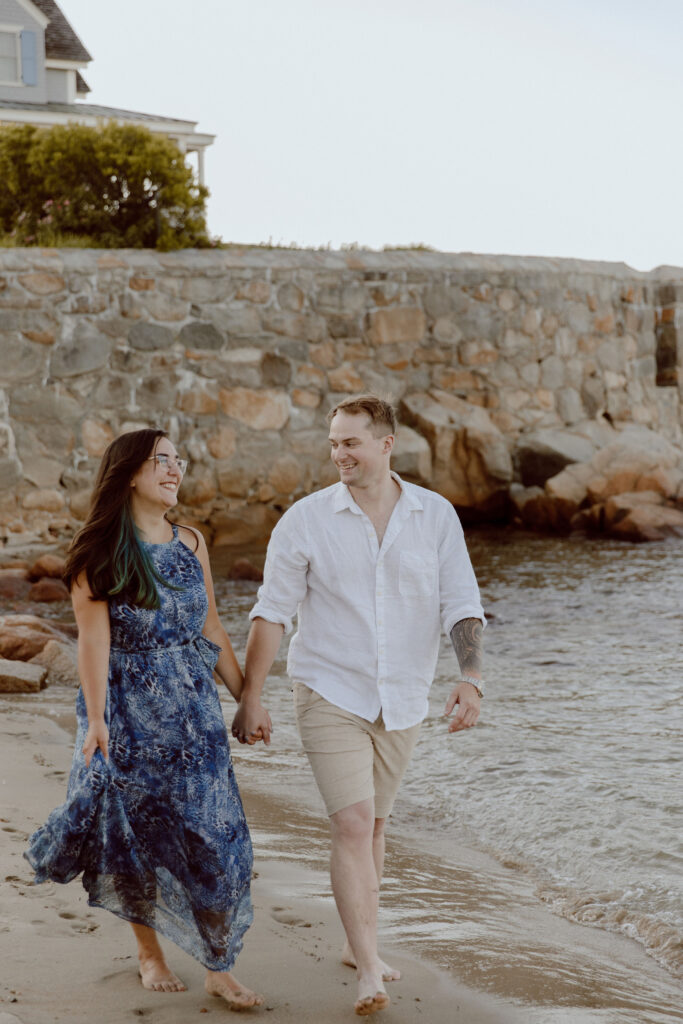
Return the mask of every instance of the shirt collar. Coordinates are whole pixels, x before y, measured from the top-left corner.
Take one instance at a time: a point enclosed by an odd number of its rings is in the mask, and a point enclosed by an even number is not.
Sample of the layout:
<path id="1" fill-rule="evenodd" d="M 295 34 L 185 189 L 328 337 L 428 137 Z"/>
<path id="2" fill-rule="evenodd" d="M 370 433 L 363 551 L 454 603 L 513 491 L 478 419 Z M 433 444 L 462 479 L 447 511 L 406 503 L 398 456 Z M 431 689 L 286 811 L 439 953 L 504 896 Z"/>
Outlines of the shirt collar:
<path id="1" fill-rule="evenodd" d="M 392 478 L 398 483 L 401 493 L 398 504 L 405 506 L 407 511 L 423 510 L 423 505 L 415 489 L 403 481 L 396 472 L 390 470 Z M 335 493 L 333 497 L 333 509 L 335 513 L 348 509 L 355 514 L 362 514 L 361 510 L 354 500 L 347 485 L 340 481 L 335 487 Z"/>

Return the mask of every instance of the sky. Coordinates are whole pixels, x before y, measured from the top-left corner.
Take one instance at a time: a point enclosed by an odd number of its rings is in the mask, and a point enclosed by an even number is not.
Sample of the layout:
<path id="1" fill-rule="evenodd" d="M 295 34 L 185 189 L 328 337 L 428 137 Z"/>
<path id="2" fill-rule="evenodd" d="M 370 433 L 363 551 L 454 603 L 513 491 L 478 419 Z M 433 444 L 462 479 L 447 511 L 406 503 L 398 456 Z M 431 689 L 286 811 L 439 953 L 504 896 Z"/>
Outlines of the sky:
<path id="1" fill-rule="evenodd" d="M 84 74 L 92 90 L 89 102 L 196 120 L 199 130 L 217 135 L 206 156 L 209 230 L 227 242 L 333 247 L 427 245 L 443 251 L 568 257 L 624 262 L 641 271 L 663 264 L 683 266 L 683 3 L 679 0 L 372 0 L 118 0 L 58 0 L 94 59 Z"/>

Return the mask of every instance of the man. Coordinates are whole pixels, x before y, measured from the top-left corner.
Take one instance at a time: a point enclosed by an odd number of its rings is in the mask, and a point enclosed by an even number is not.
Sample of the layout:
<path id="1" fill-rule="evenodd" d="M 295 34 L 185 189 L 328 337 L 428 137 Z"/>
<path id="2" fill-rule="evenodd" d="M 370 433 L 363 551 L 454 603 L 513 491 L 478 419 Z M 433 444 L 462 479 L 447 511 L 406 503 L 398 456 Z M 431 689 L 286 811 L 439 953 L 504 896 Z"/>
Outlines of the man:
<path id="1" fill-rule="evenodd" d="M 296 502 L 273 530 L 247 645 L 244 691 L 231 729 L 240 742 L 269 741 L 272 725 L 259 697 L 284 632 L 291 632 L 293 616 L 298 613 L 298 630 L 291 642 L 288 661 L 300 734 L 331 822 L 331 884 L 347 939 L 342 959 L 358 971 L 357 1015 L 368 1015 L 389 1005 L 384 983 L 401 976 L 379 959 L 377 948 L 377 908 L 384 856 L 384 826 L 428 708 L 428 695 L 437 662 L 441 625 L 452 638 L 462 676 L 447 700 L 445 714 L 450 716 L 449 733 L 474 726 L 479 715 L 481 691 L 481 635 L 485 620 L 460 524 L 452 506 L 438 494 L 405 482 L 389 470 L 396 429 L 396 414 L 389 404 L 370 394 L 342 400 L 329 414 L 331 457 L 340 474 L 340 482 Z"/>

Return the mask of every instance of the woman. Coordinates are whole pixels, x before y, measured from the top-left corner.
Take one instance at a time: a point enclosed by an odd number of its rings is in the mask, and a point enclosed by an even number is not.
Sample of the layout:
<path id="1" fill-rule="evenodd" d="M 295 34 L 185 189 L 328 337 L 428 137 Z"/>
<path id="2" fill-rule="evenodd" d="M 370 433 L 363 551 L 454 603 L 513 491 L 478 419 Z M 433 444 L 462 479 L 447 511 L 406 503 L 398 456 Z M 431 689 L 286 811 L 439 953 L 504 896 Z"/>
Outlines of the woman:
<path id="1" fill-rule="evenodd" d="M 185 991 L 185 984 L 168 968 L 156 934 L 165 935 L 207 967 L 206 990 L 238 1010 L 262 1004 L 262 998 L 239 984 L 230 972 L 253 916 L 249 892 L 252 863 L 250 839 L 232 767 L 224 721 L 211 670 L 215 670 L 238 701 L 244 680 L 217 613 L 206 546 L 198 530 L 170 524 L 165 515 L 177 502 L 177 490 L 187 465 L 162 430 L 142 429 L 117 438 L 103 456 L 86 523 L 72 544 L 65 569 L 79 631 L 78 651 L 81 686 L 77 700 L 78 733 L 66 801 L 31 838 L 27 855 L 39 881 L 68 882 L 82 871 L 90 905 L 104 907 L 130 922 L 137 939 L 140 975 L 144 988 L 168 992 Z"/>

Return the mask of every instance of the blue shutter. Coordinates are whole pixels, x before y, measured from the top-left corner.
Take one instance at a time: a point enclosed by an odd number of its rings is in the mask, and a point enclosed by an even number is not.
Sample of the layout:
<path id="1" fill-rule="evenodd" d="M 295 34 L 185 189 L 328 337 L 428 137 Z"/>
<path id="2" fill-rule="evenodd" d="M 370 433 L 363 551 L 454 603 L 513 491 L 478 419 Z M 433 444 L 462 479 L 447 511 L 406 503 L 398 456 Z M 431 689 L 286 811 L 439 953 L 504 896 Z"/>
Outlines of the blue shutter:
<path id="1" fill-rule="evenodd" d="M 22 78 L 25 85 L 33 86 L 37 85 L 37 56 L 36 33 L 28 30 L 21 30 L 21 48 Z"/>

